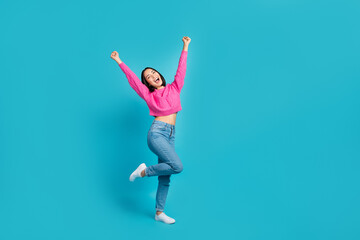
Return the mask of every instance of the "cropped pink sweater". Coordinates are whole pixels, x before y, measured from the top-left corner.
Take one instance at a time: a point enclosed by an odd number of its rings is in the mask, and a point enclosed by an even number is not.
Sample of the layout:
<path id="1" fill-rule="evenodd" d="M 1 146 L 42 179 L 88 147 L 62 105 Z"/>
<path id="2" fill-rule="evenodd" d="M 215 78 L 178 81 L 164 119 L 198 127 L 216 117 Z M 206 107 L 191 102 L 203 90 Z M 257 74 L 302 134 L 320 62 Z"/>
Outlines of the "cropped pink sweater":
<path id="1" fill-rule="evenodd" d="M 176 74 L 173 82 L 160 89 L 156 89 L 152 92 L 149 91 L 148 87 L 144 85 L 138 77 L 129 68 L 124 62 L 120 63 L 119 65 L 122 70 L 125 74 L 131 87 L 132 87 L 141 98 L 145 100 L 149 108 L 150 114 L 152 116 L 165 116 L 182 110 L 180 99 L 180 93 L 182 88 L 184 84 L 184 80 L 186 72 L 187 51 L 182 50 Z"/>

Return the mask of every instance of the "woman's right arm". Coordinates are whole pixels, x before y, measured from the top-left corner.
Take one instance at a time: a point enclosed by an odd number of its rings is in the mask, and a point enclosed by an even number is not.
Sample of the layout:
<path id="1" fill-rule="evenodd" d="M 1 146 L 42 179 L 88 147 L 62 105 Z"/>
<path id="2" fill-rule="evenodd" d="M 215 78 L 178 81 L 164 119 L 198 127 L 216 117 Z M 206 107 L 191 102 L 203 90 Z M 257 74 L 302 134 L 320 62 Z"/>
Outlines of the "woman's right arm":
<path id="1" fill-rule="evenodd" d="M 140 97 L 146 101 L 147 98 L 150 93 L 148 88 L 144 85 L 136 75 L 125 63 L 121 61 L 117 52 L 115 51 L 111 54 L 111 58 L 115 60 L 118 64 L 122 70 L 125 74 L 131 87 L 133 88 Z"/>

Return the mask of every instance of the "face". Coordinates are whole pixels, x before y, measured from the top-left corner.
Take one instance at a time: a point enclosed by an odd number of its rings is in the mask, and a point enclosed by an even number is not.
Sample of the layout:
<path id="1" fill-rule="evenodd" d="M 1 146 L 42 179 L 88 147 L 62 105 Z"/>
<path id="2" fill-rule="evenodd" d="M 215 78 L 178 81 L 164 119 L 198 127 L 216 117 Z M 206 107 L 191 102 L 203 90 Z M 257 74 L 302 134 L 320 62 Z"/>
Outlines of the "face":
<path id="1" fill-rule="evenodd" d="M 146 80 L 149 84 L 150 85 L 156 88 L 161 88 L 164 86 L 161 86 L 162 82 L 162 80 L 159 73 L 152 69 L 147 69 L 144 71 L 144 75 Z"/>

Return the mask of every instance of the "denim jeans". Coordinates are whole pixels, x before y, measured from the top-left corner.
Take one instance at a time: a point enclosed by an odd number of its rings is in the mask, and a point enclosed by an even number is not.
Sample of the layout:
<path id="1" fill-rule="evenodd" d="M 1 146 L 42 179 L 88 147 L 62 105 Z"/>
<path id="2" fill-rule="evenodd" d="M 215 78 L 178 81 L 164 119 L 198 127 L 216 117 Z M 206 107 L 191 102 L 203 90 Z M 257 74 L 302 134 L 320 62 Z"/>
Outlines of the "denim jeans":
<path id="1" fill-rule="evenodd" d="M 158 156 L 158 164 L 149 166 L 145 170 L 145 175 L 149 177 L 154 176 L 158 176 L 158 185 L 156 197 L 156 203 L 155 207 L 157 211 L 164 211 L 165 204 L 170 184 L 170 178 L 171 174 L 178 174 L 183 170 L 183 166 L 181 161 L 179 157 L 175 151 L 175 125 L 169 124 L 158 120 L 154 120 L 148 132 L 147 141 L 148 146 L 151 151 Z"/>

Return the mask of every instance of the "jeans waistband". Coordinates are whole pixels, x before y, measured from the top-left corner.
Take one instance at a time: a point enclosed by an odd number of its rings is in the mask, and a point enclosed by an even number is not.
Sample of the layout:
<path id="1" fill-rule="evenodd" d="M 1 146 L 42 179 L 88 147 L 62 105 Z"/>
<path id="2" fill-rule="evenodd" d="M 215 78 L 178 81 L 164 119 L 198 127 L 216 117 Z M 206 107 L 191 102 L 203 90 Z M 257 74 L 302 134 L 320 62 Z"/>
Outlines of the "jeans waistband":
<path id="1" fill-rule="evenodd" d="M 152 122 L 153 126 L 154 124 L 167 127 L 173 129 L 175 129 L 175 125 L 170 124 L 162 121 L 157 120 L 153 120 L 153 124 Z"/>

